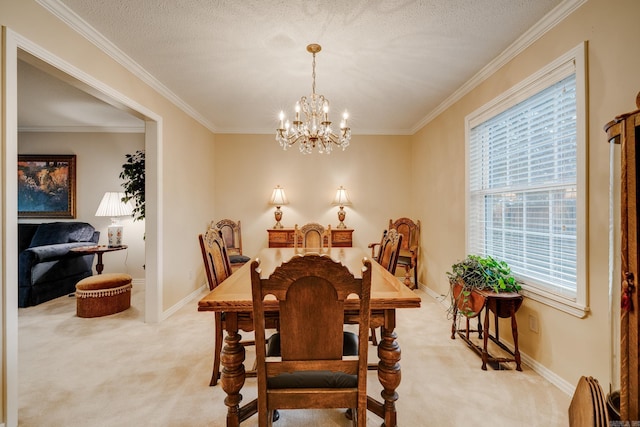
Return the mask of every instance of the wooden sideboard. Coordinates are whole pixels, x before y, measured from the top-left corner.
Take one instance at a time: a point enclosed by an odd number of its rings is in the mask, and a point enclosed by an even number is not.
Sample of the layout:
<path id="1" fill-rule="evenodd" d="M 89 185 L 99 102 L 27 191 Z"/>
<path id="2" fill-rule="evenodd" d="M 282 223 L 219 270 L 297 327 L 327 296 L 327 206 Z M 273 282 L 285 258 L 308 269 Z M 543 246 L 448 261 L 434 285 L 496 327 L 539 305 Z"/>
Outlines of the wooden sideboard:
<path id="1" fill-rule="evenodd" d="M 281 229 L 268 229 L 268 247 L 272 248 L 285 247 L 294 247 L 294 228 L 283 228 Z M 352 247 L 352 237 L 353 229 L 335 229 L 331 228 L 331 247 Z"/>

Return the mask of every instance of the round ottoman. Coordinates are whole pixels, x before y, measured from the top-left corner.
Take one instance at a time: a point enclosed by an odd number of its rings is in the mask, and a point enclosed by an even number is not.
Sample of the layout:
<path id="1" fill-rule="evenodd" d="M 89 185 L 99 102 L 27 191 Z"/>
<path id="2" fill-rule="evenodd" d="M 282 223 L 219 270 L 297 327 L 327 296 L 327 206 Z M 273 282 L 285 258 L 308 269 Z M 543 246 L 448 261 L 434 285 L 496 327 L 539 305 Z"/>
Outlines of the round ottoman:
<path id="1" fill-rule="evenodd" d="M 91 276 L 81 280 L 76 285 L 77 316 L 84 318 L 99 317 L 117 313 L 125 310 L 130 307 L 132 280 L 131 275 L 120 273 L 112 273 Z"/>

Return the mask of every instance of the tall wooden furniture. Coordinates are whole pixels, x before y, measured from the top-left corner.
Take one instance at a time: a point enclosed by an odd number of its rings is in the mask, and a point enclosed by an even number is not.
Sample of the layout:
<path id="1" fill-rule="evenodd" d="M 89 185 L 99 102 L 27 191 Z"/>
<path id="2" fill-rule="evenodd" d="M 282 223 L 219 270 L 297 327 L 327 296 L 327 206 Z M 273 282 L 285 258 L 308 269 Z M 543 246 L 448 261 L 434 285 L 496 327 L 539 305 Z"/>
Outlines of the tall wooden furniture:
<path id="1" fill-rule="evenodd" d="M 210 290 L 214 289 L 227 278 L 231 275 L 232 272 L 221 230 L 210 224 L 205 233 L 198 236 L 205 267 L 205 271 Z M 210 386 L 216 385 L 220 374 L 221 355 L 223 340 L 223 330 L 225 326 L 222 312 L 215 312 L 215 329 L 214 358 L 212 374 Z M 252 316 L 248 313 L 243 313 L 242 316 L 250 320 Z M 252 342 L 246 342 L 242 345 L 248 345 L 253 344 Z M 248 321 L 246 325 L 252 325 Z M 247 331 L 253 330 L 249 327 Z"/>
<path id="2" fill-rule="evenodd" d="M 379 360 L 377 374 L 383 392 L 368 397 L 367 409 L 382 418 L 386 427 L 397 427 L 396 402 L 400 397 L 396 390 L 400 384 L 402 378 L 400 363 L 401 354 L 400 339 L 396 331 L 396 311 L 399 309 L 420 307 L 421 302 L 420 297 L 410 290 L 377 263 L 371 263 L 371 324 L 375 321 L 383 322 L 382 338 L 379 344 L 377 353 Z M 226 394 L 224 403 L 228 408 L 227 427 L 236 427 L 257 412 L 257 399 L 241 405 L 243 399 L 242 390 L 245 380 L 245 370 L 244 366 L 245 352 L 240 342 L 241 338 L 239 331 L 247 327 L 239 314 L 252 311 L 251 276 L 251 264 L 246 264 L 219 286 L 199 301 L 198 310 L 204 312 L 214 312 L 224 311 L 226 315 L 226 334 L 222 363 L 224 367 L 221 378 L 222 387 Z M 298 251 L 292 248 L 264 248 L 259 253 L 261 279 L 268 278 L 274 270 L 284 262 L 295 256 L 300 256 Z M 346 266 L 356 278 L 362 278 L 362 258 L 369 254 L 358 248 L 331 248 L 326 255 Z M 347 298 L 344 309 L 357 312 L 359 304 L 357 298 Z M 277 313 L 278 305 L 276 300 L 265 300 L 265 305 L 270 312 Z"/>
<path id="3" fill-rule="evenodd" d="M 294 247 L 294 242 L 295 228 L 283 228 L 281 229 L 267 229 L 268 235 L 268 247 L 273 248 L 290 248 Z M 353 229 L 335 229 L 331 228 L 331 247 L 352 247 L 352 239 Z"/>
<path id="4" fill-rule="evenodd" d="M 413 289 L 418 286 L 418 253 L 420 238 L 420 221 L 415 222 L 408 218 L 403 217 L 394 221 L 390 219 L 388 230 L 395 229 L 403 236 L 401 250 L 399 256 L 398 265 L 405 267 L 405 285 Z M 410 274 L 413 269 L 414 281 L 412 285 L 410 278 Z"/>
<path id="5" fill-rule="evenodd" d="M 309 253 L 303 256 L 297 256 L 279 266 L 268 278 L 260 278 L 259 261 L 253 261 L 251 265 L 251 275 L 256 348 L 258 387 L 258 418 L 260 427 L 266 427 L 276 409 L 352 408 L 354 425 L 366 426 L 367 395 L 366 390 L 367 364 L 367 339 L 370 313 L 371 261 L 364 259 L 361 279 L 353 276 L 347 267 L 325 255 Z M 354 294 L 358 297 L 359 334 L 358 332 L 358 357 L 343 358 L 343 322 L 346 299 Z M 274 349 L 265 339 L 264 315 L 268 308 L 265 304 L 266 297 L 274 297 L 278 302 L 281 323 L 279 349 Z"/>
<path id="6" fill-rule="evenodd" d="M 232 270 L 233 272 L 251 259 L 247 256 L 243 255 L 242 250 L 241 220 L 236 222 L 229 219 L 223 219 L 216 222 L 215 227 L 221 231 L 227 250 Z"/>
<path id="7" fill-rule="evenodd" d="M 640 256 L 638 244 L 639 225 L 638 208 L 638 191 L 640 156 L 638 156 L 640 145 L 640 92 L 636 99 L 637 110 L 618 116 L 604 127 L 608 140 L 621 145 L 621 248 L 621 302 L 620 335 L 621 344 L 620 355 L 621 386 L 620 393 L 620 420 L 628 422 L 640 419 L 640 357 L 639 334 L 640 318 L 638 314 L 640 303 L 635 283 L 638 279 L 640 267 Z"/>

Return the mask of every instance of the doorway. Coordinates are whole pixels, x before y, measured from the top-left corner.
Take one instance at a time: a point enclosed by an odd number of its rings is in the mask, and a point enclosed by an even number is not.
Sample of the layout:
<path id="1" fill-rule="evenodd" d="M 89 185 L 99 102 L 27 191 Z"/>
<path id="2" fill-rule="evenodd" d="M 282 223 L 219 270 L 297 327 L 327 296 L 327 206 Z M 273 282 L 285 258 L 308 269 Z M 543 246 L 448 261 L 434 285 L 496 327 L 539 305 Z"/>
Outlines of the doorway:
<path id="1" fill-rule="evenodd" d="M 5 341 L 3 347 L 3 378 L 7 426 L 18 426 L 18 383 L 17 372 L 18 344 L 17 275 L 17 153 L 17 137 L 18 131 L 17 110 L 18 60 L 33 61 L 44 71 L 114 107 L 133 115 L 144 121 L 144 146 L 146 154 L 146 203 L 145 236 L 145 322 L 158 323 L 162 317 L 161 261 L 159 235 L 158 231 L 161 227 L 161 217 L 158 213 L 158 196 L 161 192 L 160 178 L 161 166 L 158 160 L 162 156 L 161 136 L 162 120 L 160 116 L 28 40 L 4 27 L 4 42 L 4 95 L 2 99 L 3 128 L 1 136 L 3 147 L 2 180 L 4 221 L 2 230 L 3 276 L 3 320 Z"/>

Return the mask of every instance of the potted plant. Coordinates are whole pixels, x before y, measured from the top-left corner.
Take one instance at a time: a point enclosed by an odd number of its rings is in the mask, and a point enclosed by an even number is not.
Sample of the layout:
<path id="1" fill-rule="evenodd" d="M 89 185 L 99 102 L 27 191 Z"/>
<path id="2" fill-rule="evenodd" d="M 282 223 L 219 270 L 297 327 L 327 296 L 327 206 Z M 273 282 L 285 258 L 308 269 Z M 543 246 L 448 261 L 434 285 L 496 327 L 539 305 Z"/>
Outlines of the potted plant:
<path id="1" fill-rule="evenodd" d="M 451 272 L 447 272 L 452 291 L 452 307 L 468 317 L 475 317 L 483 307 L 485 298 L 480 294 L 473 291 L 480 290 L 498 292 L 519 292 L 522 288 L 507 263 L 489 256 L 468 255 L 465 259 L 452 265 Z"/>
<path id="2" fill-rule="evenodd" d="M 119 177 L 125 181 L 123 185 L 125 192 L 125 196 L 122 201 L 125 203 L 132 199 L 135 203 L 132 214 L 135 221 L 145 219 L 145 150 L 139 150 L 132 154 L 126 154 L 126 163 L 122 165 L 123 169 Z"/>

